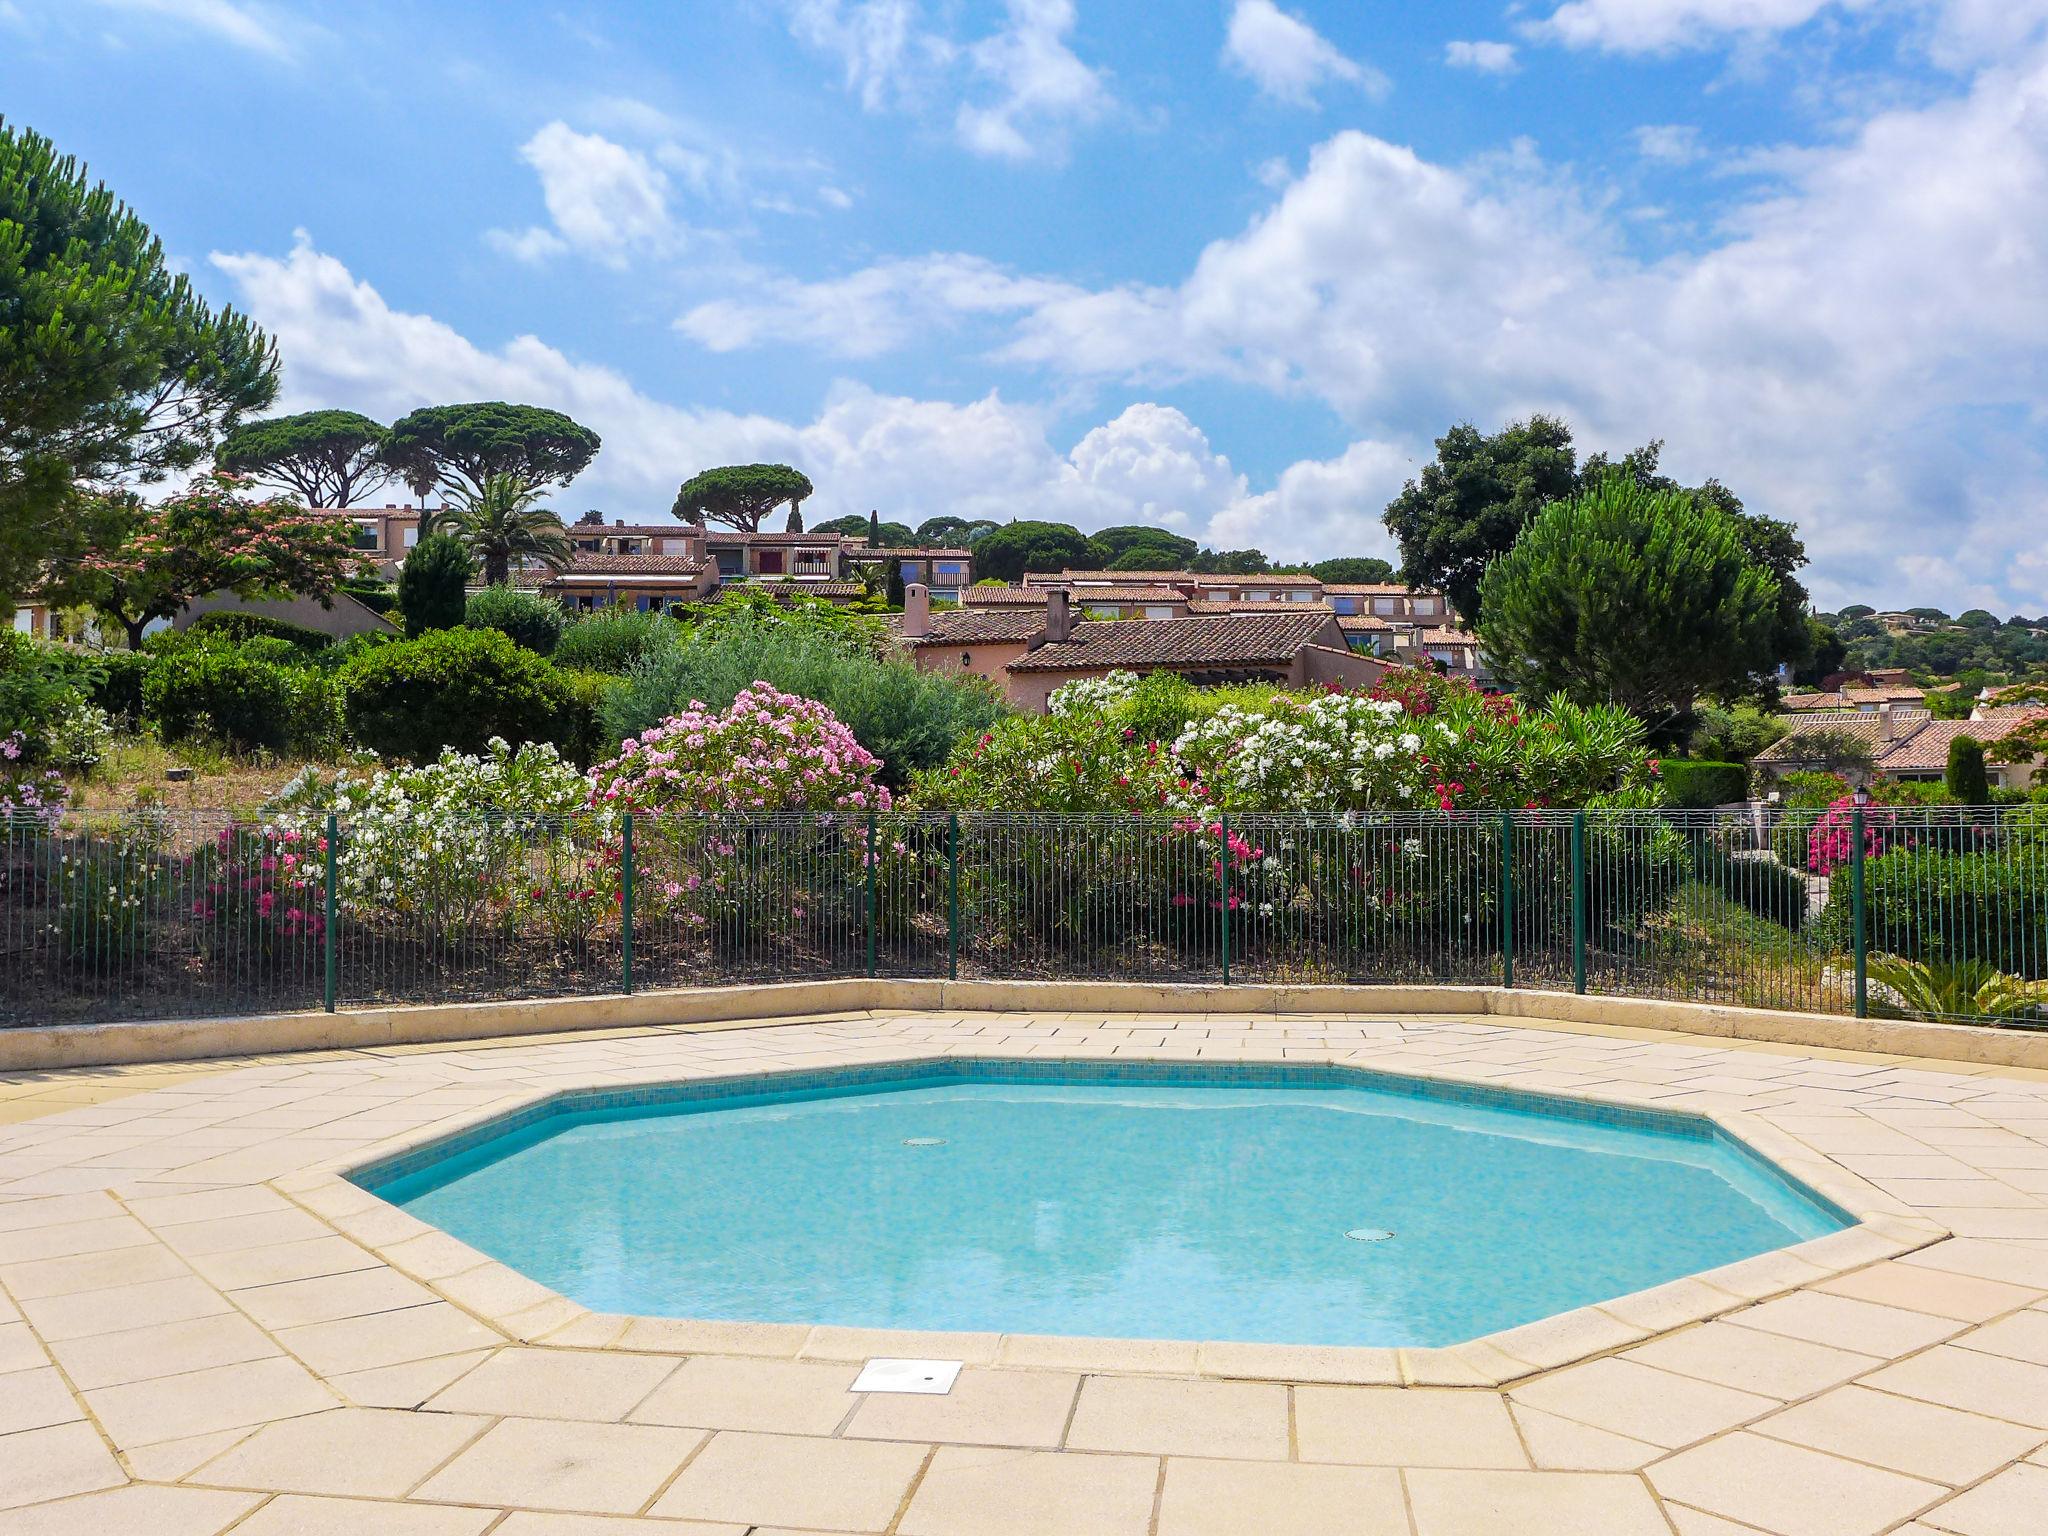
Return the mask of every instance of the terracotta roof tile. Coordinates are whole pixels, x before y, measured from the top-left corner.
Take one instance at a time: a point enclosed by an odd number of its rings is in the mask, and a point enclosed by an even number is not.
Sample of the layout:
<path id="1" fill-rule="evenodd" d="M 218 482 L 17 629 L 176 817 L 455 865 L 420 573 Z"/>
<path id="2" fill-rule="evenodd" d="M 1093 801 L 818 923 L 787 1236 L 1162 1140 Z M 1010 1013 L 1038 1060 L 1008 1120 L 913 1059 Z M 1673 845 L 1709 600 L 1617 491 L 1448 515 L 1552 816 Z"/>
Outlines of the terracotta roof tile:
<path id="1" fill-rule="evenodd" d="M 1312 602 L 1235 599 L 1196 598 L 1188 601 L 1189 614 L 1268 613 L 1323 613 L 1335 616 L 1335 610 L 1326 603 L 1319 601 Z"/>
<path id="2" fill-rule="evenodd" d="M 1111 667 L 1255 665 L 1290 661 L 1334 623 L 1328 611 L 1315 611 L 1192 617 L 1171 619 L 1086 622 L 1075 625 L 1069 642 L 1045 645 L 1008 665 L 1010 671 L 1054 671 Z"/>
<path id="3" fill-rule="evenodd" d="M 582 576 L 635 575 L 691 575 L 702 571 L 707 563 L 703 559 L 674 555 L 618 555 L 579 551 L 574 561 L 562 574 Z"/>
<path id="4" fill-rule="evenodd" d="M 908 642 L 917 647 L 945 647 L 1008 642 L 1027 641 L 1042 632 L 1045 626 L 1045 613 L 1041 608 L 1025 610 L 1007 609 L 943 612 L 931 615 L 931 632 Z"/>
<path id="5" fill-rule="evenodd" d="M 1012 585 L 994 586 L 975 585 L 962 591 L 962 605 L 969 607 L 1029 607 L 1041 609 L 1045 606 L 1050 588 Z"/>

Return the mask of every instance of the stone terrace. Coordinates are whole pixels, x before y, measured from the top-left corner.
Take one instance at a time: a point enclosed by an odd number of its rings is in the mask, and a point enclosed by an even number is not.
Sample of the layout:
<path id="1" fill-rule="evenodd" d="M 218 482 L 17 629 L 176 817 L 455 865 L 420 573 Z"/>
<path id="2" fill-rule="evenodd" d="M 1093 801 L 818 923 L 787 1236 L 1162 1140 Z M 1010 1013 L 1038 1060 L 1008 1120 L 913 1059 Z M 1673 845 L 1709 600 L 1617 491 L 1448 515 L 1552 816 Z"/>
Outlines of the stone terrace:
<path id="1" fill-rule="evenodd" d="M 0 1536 L 368 1536 L 732 1536 L 819 1531 L 917 1536 L 1172 1536 L 1282 1531 L 1290 1536 L 1695 1536 L 2040 1535 L 2048 1523 L 2048 1073 L 1500 1019 L 1152 1019 L 1065 1015 L 862 1015 L 705 1032 L 663 1029 L 0 1078 Z M 935 1352 L 970 1362 L 949 1397 L 860 1397 L 847 1392 L 864 1349 L 853 1329 L 763 1330 L 755 1353 L 713 1353 L 688 1326 L 590 1317 L 543 1293 L 507 1295 L 505 1273 L 402 1213 L 359 1210 L 337 1225 L 294 1196 L 301 1172 L 549 1088 L 946 1053 L 1334 1060 L 1752 1115 L 1956 1235 L 1831 1279 L 1789 1264 L 1770 1288 L 1713 1297 L 1718 1317 L 1669 1332 L 1618 1307 L 1587 1361 L 1530 1372 L 1506 1390 L 1337 1385 L 1196 1375 L 1188 1345 L 1112 1370 L 1080 1364 L 1055 1341 L 973 1334 L 932 1340 Z"/>

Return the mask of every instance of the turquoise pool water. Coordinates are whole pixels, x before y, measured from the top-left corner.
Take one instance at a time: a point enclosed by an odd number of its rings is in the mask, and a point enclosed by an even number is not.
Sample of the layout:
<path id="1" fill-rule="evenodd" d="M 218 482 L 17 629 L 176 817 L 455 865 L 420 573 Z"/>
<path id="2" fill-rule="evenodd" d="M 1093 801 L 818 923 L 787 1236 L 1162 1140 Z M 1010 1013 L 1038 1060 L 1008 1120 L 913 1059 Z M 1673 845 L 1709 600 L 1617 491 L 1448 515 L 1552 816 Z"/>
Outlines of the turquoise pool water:
<path id="1" fill-rule="evenodd" d="M 500 1129 L 358 1174 L 378 1194 L 594 1310 L 723 1319 L 941 1329 L 1355 1345 L 1446 1345 L 1766 1251 L 1847 1225 L 1845 1216 L 1697 1118 L 1602 1111 L 1564 1101 L 1319 1069 L 1209 1069 L 957 1062 L 907 1069 L 614 1094 L 557 1102 Z"/>

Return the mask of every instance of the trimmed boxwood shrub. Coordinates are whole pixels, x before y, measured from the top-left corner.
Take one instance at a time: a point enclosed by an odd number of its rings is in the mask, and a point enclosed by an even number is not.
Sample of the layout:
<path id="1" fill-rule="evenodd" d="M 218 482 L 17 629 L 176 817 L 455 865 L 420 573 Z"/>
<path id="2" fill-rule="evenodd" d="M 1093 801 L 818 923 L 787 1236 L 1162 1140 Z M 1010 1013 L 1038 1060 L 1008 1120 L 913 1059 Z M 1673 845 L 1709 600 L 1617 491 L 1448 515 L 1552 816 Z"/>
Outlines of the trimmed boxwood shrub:
<path id="1" fill-rule="evenodd" d="M 384 756 L 430 761 L 447 747 L 479 755 L 493 736 L 514 744 L 556 741 L 575 698 L 572 689 L 556 669 L 497 630 L 464 628 L 432 631 L 417 639 L 386 645 L 352 659 L 337 675 L 347 731 L 356 741 Z"/>
<path id="2" fill-rule="evenodd" d="M 287 641 L 300 651 L 310 654 L 324 650 L 333 643 L 333 637 L 323 632 L 267 615 L 238 610 L 224 610 L 200 615 L 185 627 L 185 634 L 192 637 L 238 642 L 261 637 Z"/>
<path id="3" fill-rule="evenodd" d="M 328 677 L 314 668 L 289 664 L 298 651 L 286 641 L 258 639 L 239 645 L 202 641 L 167 648 L 154 655 L 142 682 L 142 712 L 167 742 L 206 736 L 239 751 L 262 749 L 278 752 L 320 749 L 332 740 L 335 722 L 333 697 Z"/>
<path id="4" fill-rule="evenodd" d="M 1748 794 L 1749 770 L 1739 763 L 1687 759 L 1673 760 L 1662 761 L 1660 774 L 1668 805 L 1683 809 L 1705 809 L 1746 799 Z"/>
<path id="5" fill-rule="evenodd" d="M 1869 950 L 1917 961 L 1982 961 L 2006 972 L 2037 980 L 2048 974 L 2048 892 L 2033 858 L 2014 858 L 2009 852 L 1977 854 L 1901 849 L 1866 861 L 1864 877 Z M 1830 901 L 1821 918 L 1829 941 L 1846 952 L 1853 943 L 1851 881 L 1840 876 L 1831 883 Z"/>
<path id="6" fill-rule="evenodd" d="M 463 623 L 473 629 L 492 629 L 508 635 L 514 642 L 544 657 L 553 652 L 564 628 L 565 614 L 559 604 L 536 593 L 507 586 L 491 586 L 468 597 Z"/>

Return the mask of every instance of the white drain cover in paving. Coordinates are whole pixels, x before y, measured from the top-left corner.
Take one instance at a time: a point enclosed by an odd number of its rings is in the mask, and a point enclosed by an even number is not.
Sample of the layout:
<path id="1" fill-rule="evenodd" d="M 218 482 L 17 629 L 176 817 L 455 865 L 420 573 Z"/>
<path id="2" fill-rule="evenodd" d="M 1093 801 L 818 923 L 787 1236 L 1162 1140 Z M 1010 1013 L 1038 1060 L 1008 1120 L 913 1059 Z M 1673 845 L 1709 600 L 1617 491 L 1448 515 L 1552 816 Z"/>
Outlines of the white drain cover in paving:
<path id="1" fill-rule="evenodd" d="M 961 1369 L 961 1361 L 884 1358 L 871 1358 L 848 1390 L 855 1392 L 944 1395 L 949 1393 Z"/>

